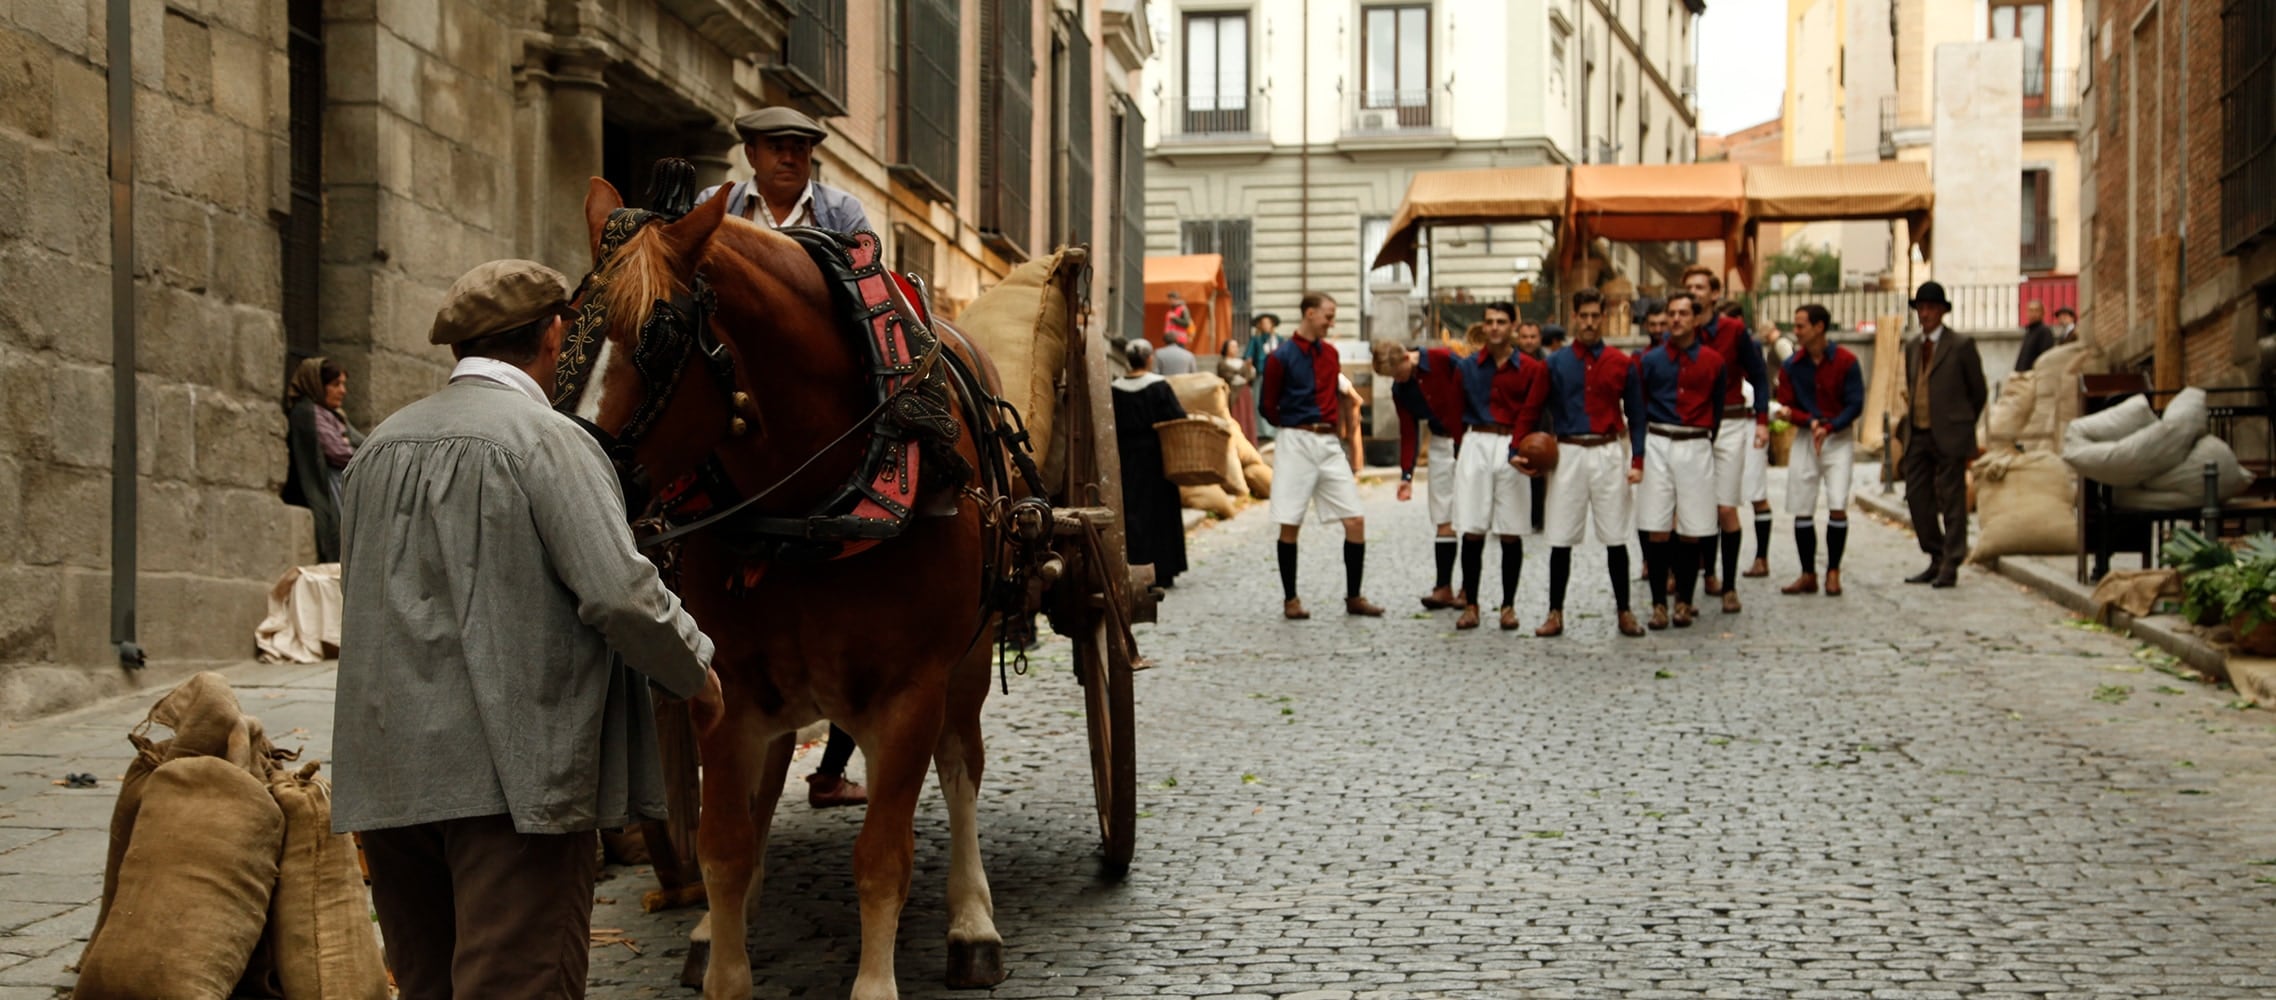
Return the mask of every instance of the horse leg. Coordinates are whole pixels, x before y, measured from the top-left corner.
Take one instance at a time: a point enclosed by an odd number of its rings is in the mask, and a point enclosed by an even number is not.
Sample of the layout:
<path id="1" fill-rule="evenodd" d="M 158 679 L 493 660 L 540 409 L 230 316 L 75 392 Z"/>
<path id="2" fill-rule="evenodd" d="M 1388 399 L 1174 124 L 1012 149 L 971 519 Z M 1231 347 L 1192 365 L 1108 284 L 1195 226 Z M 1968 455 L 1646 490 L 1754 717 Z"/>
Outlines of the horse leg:
<path id="1" fill-rule="evenodd" d="M 989 648 L 984 647 L 962 664 L 953 680 L 945 722 L 935 751 L 939 782 L 949 813 L 951 839 L 947 899 L 949 909 L 947 985 L 953 989 L 990 988 L 1006 979 L 1000 935 L 994 923 L 992 896 L 980 854 L 976 794 L 984 772 L 984 751 L 979 711 L 989 691 Z"/>
<path id="2" fill-rule="evenodd" d="M 750 996 L 752 973 L 747 950 L 748 923 L 763 884 L 766 841 L 795 741 L 795 733 L 787 733 L 756 747 L 749 736 L 730 725 L 722 725 L 704 747 L 703 819 L 698 828 L 698 845 L 709 909 L 691 936 L 691 946 L 707 949 L 703 987 L 705 1000 L 745 1000 Z"/>
<path id="3" fill-rule="evenodd" d="M 939 715 L 936 707 L 940 704 L 937 689 L 929 699 L 922 690 L 913 690 L 869 715 L 846 726 L 856 736 L 867 762 L 871 801 L 855 846 L 855 879 L 859 897 L 863 939 L 859 972 L 852 993 L 853 1000 L 898 1000 L 894 958 L 899 917 L 907 899 L 913 864 L 913 816 L 931 752 L 939 737 Z"/>

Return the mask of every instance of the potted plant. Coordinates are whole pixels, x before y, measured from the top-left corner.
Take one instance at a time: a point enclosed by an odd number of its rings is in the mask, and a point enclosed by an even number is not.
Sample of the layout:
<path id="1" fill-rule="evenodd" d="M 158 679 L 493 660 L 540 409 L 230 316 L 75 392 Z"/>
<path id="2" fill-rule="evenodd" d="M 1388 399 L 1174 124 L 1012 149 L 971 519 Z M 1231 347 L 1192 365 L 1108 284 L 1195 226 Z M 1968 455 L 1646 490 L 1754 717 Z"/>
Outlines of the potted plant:
<path id="1" fill-rule="evenodd" d="M 2184 614 L 2192 621 L 2201 624 L 2226 623 L 2234 633 L 2233 644 L 2238 650 L 2255 655 L 2276 655 L 2276 538 L 2262 532 L 2247 539 L 2235 551 L 2188 528 L 2180 528 L 2166 548 L 2165 561 L 2183 571 Z"/>

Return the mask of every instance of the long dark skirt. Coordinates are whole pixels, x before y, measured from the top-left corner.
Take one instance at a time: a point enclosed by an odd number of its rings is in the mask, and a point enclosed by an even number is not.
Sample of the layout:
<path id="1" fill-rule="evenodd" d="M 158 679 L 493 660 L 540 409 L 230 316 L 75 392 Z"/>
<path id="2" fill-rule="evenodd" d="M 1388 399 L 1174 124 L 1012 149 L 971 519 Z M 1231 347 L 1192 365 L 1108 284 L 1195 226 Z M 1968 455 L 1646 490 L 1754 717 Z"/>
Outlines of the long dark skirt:
<path id="1" fill-rule="evenodd" d="M 1153 564 L 1158 585 L 1168 586 L 1188 567 L 1181 504 L 1177 486 L 1165 477 L 1160 440 L 1152 425 L 1185 416 L 1169 386 L 1158 383 L 1136 391 L 1116 389 L 1113 393 L 1121 458 L 1127 558 L 1132 565 Z"/>

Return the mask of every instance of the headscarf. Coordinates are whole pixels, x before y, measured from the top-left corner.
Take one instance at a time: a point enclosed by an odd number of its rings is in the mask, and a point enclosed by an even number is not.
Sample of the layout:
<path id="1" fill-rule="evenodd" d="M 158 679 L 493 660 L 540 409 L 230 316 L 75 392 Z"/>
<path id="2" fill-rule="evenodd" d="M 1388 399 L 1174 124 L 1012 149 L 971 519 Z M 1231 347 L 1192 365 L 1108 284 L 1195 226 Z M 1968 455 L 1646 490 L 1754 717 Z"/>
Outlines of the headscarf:
<path id="1" fill-rule="evenodd" d="M 305 398 L 315 401 L 319 407 L 325 405 L 325 382 L 322 371 L 327 359 L 320 356 L 306 358 L 299 364 L 289 382 L 282 404 L 284 410 L 289 414 L 300 399 Z"/>

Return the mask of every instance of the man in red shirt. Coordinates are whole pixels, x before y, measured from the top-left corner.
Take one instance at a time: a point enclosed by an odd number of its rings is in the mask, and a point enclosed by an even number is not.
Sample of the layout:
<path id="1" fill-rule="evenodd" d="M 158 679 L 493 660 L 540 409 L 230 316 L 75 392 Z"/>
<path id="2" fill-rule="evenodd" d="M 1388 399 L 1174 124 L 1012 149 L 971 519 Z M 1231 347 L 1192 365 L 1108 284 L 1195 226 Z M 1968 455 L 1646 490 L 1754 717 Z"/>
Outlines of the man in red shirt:
<path id="1" fill-rule="evenodd" d="M 1462 417 L 1464 398 L 1459 356 L 1452 349 L 1435 345 L 1418 350 L 1387 338 L 1373 343 L 1373 372 L 1393 381 L 1392 394 L 1399 420 L 1401 481 L 1396 494 L 1401 503 L 1411 500 L 1420 429 L 1428 428 L 1428 514 L 1437 531 L 1434 546 L 1436 587 L 1420 601 L 1425 609 L 1434 610 L 1461 606 L 1452 590 L 1452 575 L 1457 559 L 1458 541 L 1453 524 L 1457 451 L 1465 425 Z"/>
<path id="2" fill-rule="evenodd" d="M 1510 463 L 1514 444 L 1535 429 L 1548 394 L 1545 365 L 1519 351 L 1514 340 L 1516 307 L 1506 301 L 1485 307 L 1486 346 L 1463 362 L 1466 433 L 1457 464 L 1455 516 L 1457 530 L 1461 532 L 1464 610 L 1455 628 L 1475 629 L 1480 621 L 1478 590 L 1485 536 L 1490 532 L 1499 537 L 1502 557 L 1500 628 L 1511 632 L 1519 627 L 1513 596 L 1524 564 L 1522 536 L 1531 531 L 1531 493 L 1524 474 Z"/>
<path id="3" fill-rule="evenodd" d="M 1695 264 L 1684 272 L 1685 287 L 1699 310 L 1699 339 L 1728 365 L 1715 444 L 1715 490 L 1720 532 L 1721 576 L 1715 576 L 1713 552 L 1703 553 L 1709 579 L 1708 594 L 1721 594 L 1724 613 L 1737 613 L 1742 609 L 1736 592 L 1737 566 L 1743 542 L 1737 511 L 1744 499 L 1744 478 L 1749 449 L 1767 449 L 1770 393 L 1768 370 L 1760 347 L 1740 320 L 1721 315 L 1717 303 L 1722 288 L 1720 278 L 1711 269 Z M 1753 387 L 1753 402 L 1747 401 L 1747 386 Z"/>
<path id="4" fill-rule="evenodd" d="M 1571 570 L 1572 547 L 1579 544 L 1593 520 L 1596 540 L 1605 547 L 1620 634 L 1633 637 L 1645 632 L 1630 609 L 1627 540 L 1632 523 L 1632 487 L 1641 480 L 1645 431 L 1641 395 L 1632 357 L 1602 341 L 1603 298 L 1597 290 L 1586 287 L 1572 294 L 1573 341 L 1548 357 L 1549 401 L 1544 418 L 1560 443 L 1557 465 L 1547 475 L 1545 533 L 1550 549 L 1549 615 L 1534 634 L 1543 638 L 1562 635 L 1564 599 Z"/>
<path id="5" fill-rule="evenodd" d="M 1639 361 L 1637 374 L 1647 422 L 1644 472 L 1637 498 L 1637 527 L 1643 533 L 1654 605 L 1649 628 L 1689 627 L 1696 615 L 1692 600 L 1705 542 L 1716 535 L 1714 438 L 1718 432 L 1727 373 L 1725 361 L 1698 337 L 1709 317 L 1690 293 L 1677 293 L 1669 298 L 1670 337 L 1662 346 L 1647 351 Z M 1666 568 L 1675 573 L 1675 605 L 1672 617 L 1668 614 Z"/>
<path id="6" fill-rule="evenodd" d="M 1864 408 L 1865 388 L 1858 360 L 1850 350 L 1826 342 L 1831 313 L 1819 303 L 1809 303 L 1797 309 L 1795 331 L 1801 348 L 1786 362 L 1777 393 L 1787 421 L 1798 429 L 1789 463 L 1787 505 L 1792 514 L 1801 574 L 1782 594 L 1815 594 L 1819 588 L 1815 568 L 1814 514 L 1822 490 L 1829 512 L 1826 538 L 1829 558 L 1824 592 L 1830 596 L 1841 595 L 1840 565 L 1847 540 L 1846 505 L 1849 498 L 1854 447 L 1853 427 Z"/>
<path id="7" fill-rule="evenodd" d="M 1284 616 L 1292 621 L 1310 618 L 1296 594 L 1297 538 L 1307 510 L 1317 503 L 1319 521 L 1341 520 L 1345 537 L 1343 550 L 1347 581 L 1346 614 L 1378 617 L 1384 610 L 1360 595 L 1364 564 L 1364 524 L 1354 472 L 1338 437 L 1338 419 L 1344 402 L 1339 391 L 1340 357 L 1326 337 L 1335 322 L 1336 302 L 1325 294 L 1312 292 L 1301 299 L 1302 316 L 1295 336 L 1269 354 L 1262 377 L 1260 408 L 1267 421 L 1277 427 L 1270 509 L 1280 529 L 1277 553 L 1284 594 Z"/>

